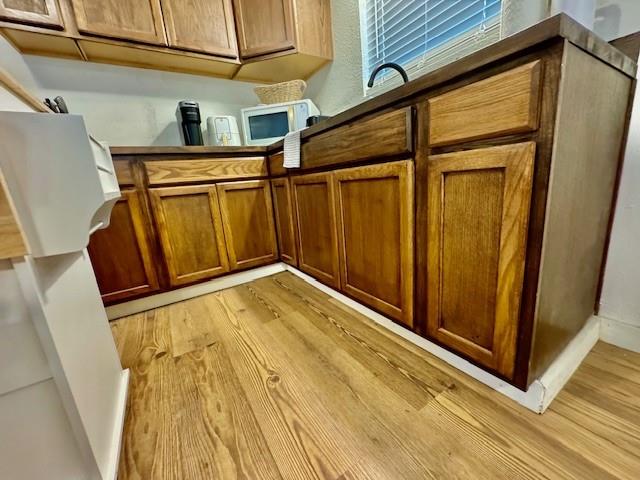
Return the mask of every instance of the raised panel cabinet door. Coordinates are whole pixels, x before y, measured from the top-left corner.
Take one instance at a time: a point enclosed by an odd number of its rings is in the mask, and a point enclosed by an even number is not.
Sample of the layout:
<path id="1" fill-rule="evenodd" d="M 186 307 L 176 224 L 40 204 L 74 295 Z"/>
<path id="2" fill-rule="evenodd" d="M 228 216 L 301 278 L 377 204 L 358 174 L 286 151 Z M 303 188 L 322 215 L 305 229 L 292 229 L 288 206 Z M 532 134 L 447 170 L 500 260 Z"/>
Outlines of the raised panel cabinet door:
<path id="1" fill-rule="evenodd" d="M 241 56 L 245 58 L 263 55 L 294 48 L 294 40 L 293 9 L 292 0 L 234 0 L 236 22 Z"/>
<path id="2" fill-rule="evenodd" d="M 222 183 L 217 185 L 221 213 L 230 265 L 232 270 L 247 268 L 271 263 L 277 260 L 277 244 L 269 182 L 265 180 Z"/>
<path id="3" fill-rule="evenodd" d="M 155 44 L 166 44 L 160 4 L 160 0 L 71 0 L 79 31 L 85 33 Z"/>
<path id="4" fill-rule="evenodd" d="M 22 23 L 32 24 L 40 26 L 52 27 L 58 29 L 62 29 L 63 25 L 60 16 L 56 0 L 0 0 L 0 19 Z"/>
<path id="5" fill-rule="evenodd" d="M 291 177 L 295 212 L 297 220 L 298 254 L 299 268 L 324 283 L 336 289 L 340 288 L 340 282 L 337 227 L 335 201 L 335 189 L 333 173 L 329 172 Z"/>
<path id="6" fill-rule="evenodd" d="M 218 276 L 229 271 L 229 266 L 217 193 L 215 185 L 201 185 L 149 189 L 153 210 L 170 280 L 171 286 L 178 286 Z"/>
<path id="7" fill-rule="evenodd" d="M 526 251 L 526 245 L 535 151 L 534 141 L 519 144 L 479 149 L 433 156 L 429 158 L 428 191 L 427 331 L 431 337 L 508 378 L 513 376 Z"/>
<path id="8" fill-rule="evenodd" d="M 344 292 L 390 317 L 408 326 L 413 327 L 413 299 L 414 203 L 413 162 L 409 160 L 340 170 L 335 172 L 341 278 L 341 287 Z"/>
<path id="9" fill-rule="evenodd" d="M 233 10 L 231 0 L 193 0 L 186 2 L 182 0 L 161 0 L 165 26 L 169 45 L 173 47 L 228 57 L 237 58 L 238 52 L 234 21 Z"/>
<path id="10" fill-rule="evenodd" d="M 281 260 L 292 265 L 297 266 L 296 225 L 295 214 L 292 203 L 290 180 L 286 177 L 271 180 L 272 193 L 278 242 Z"/>
<path id="11" fill-rule="evenodd" d="M 107 228 L 96 231 L 90 238 L 88 250 L 101 294 L 104 302 L 109 303 L 153 292 L 159 289 L 158 278 L 151 251 L 146 212 L 135 190 L 123 190 L 119 199 L 112 209 L 110 224 Z"/>

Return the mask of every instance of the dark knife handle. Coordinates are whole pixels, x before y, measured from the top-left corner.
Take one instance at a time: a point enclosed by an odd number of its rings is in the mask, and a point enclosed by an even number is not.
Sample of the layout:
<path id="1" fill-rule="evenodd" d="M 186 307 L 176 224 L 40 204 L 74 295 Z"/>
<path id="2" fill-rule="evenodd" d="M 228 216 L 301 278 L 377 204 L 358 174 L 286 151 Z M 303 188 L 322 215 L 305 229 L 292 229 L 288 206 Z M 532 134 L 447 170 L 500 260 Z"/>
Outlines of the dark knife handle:
<path id="1" fill-rule="evenodd" d="M 61 113 L 69 113 L 69 111 L 65 101 L 64 101 L 63 97 L 59 96 L 57 96 L 54 100 L 58 108 L 60 114 Z"/>

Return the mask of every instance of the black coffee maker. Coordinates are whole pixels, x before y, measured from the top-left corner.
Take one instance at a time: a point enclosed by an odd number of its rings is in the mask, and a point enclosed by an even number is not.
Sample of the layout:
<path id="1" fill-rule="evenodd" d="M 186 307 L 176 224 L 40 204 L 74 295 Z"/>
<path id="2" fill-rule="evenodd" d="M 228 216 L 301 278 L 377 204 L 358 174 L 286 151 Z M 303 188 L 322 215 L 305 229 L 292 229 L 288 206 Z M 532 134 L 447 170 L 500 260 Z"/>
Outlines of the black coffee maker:
<path id="1" fill-rule="evenodd" d="M 201 125 L 201 119 L 198 102 L 185 100 L 178 103 L 178 114 L 180 121 L 182 134 L 184 145 L 203 145 L 203 138 L 200 123 Z"/>

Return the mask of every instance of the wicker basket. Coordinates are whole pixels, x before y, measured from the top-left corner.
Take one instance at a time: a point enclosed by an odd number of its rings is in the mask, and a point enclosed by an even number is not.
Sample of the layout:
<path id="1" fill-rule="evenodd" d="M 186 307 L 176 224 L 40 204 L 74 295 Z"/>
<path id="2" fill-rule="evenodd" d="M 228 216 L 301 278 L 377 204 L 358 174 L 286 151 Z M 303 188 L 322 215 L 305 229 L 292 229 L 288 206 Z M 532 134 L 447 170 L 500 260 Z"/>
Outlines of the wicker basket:
<path id="1" fill-rule="evenodd" d="M 261 103 L 266 104 L 270 104 L 296 101 L 302 99 L 306 86 L 306 82 L 302 80 L 291 80 L 293 81 L 284 82 L 271 85 L 255 87 L 254 91 L 259 98 Z"/>

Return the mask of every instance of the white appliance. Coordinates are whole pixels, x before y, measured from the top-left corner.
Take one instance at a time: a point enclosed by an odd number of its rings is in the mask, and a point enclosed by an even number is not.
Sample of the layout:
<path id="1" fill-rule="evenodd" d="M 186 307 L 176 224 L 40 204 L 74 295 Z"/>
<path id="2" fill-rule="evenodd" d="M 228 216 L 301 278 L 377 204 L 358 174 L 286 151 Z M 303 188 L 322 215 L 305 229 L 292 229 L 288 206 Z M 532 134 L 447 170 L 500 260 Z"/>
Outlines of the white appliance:
<path id="1" fill-rule="evenodd" d="M 268 145 L 283 138 L 289 132 L 306 128 L 307 117 L 321 115 L 318 109 L 309 98 L 297 101 L 266 105 L 242 109 L 242 123 L 246 145 Z"/>
<path id="2" fill-rule="evenodd" d="M 0 115 L 0 176 L 13 206 L 14 213 L 21 226 L 29 254 L 0 261 L 0 443 L 0 478 L 20 478 L 58 480 L 81 479 L 111 480 L 116 479 L 126 402 L 129 372 L 122 369 L 86 247 L 91 233 L 108 225 L 112 207 L 121 196 L 108 147 L 88 136 L 82 116 L 2 111 Z"/>
<path id="3" fill-rule="evenodd" d="M 214 146 L 240 146 L 242 143 L 236 118 L 233 116 L 226 116 L 218 115 L 207 118 L 207 136 L 208 144 Z"/>

